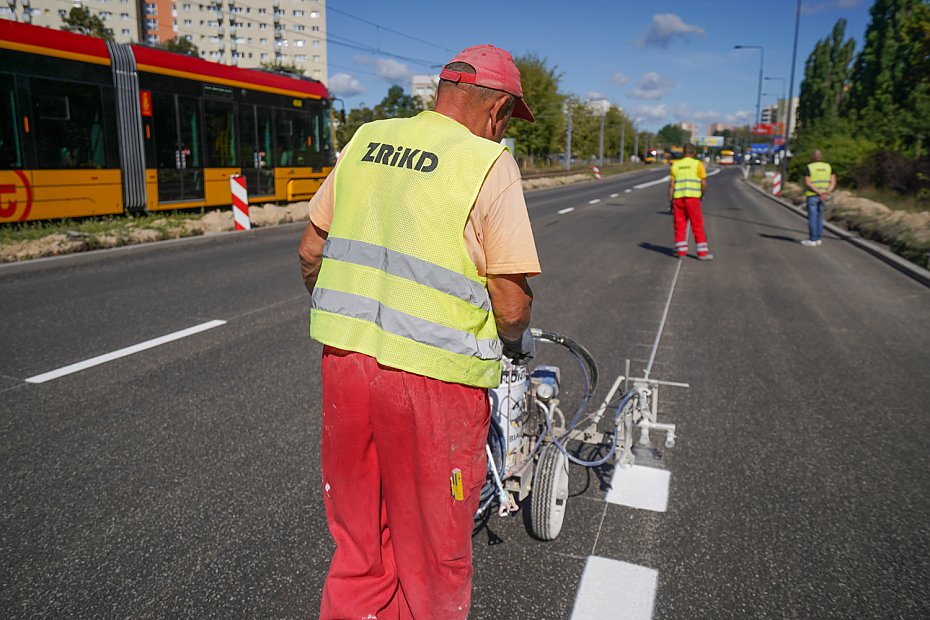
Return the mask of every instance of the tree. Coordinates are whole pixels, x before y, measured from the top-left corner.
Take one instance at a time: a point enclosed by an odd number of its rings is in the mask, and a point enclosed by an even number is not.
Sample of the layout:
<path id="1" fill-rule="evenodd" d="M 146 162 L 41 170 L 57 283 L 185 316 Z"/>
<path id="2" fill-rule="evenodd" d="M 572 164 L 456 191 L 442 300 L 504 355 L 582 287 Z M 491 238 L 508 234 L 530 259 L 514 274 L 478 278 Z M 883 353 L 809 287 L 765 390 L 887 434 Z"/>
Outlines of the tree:
<path id="1" fill-rule="evenodd" d="M 515 139 L 516 155 L 527 158 L 531 163 L 536 158 L 564 150 L 566 120 L 563 106 L 566 96 L 558 92 L 562 75 L 553 67 L 547 67 L 547 60 L 532 54 L 516 57 L 514 61 L 520 72 L 524 98 L 536 118 L 534 123 L 528 123 L 518 119 L 511 121 L 504 136 Z"/>
<path id="2" fill-rule="evenodd" d="M 287 63 L 287 64 L 276 61 L 265 61 L 260 64 L 261 68 L 270 71 L 294 74 L 295 75 L 304 75 L 305 70 L 294 63 Z"/>
<path id="3" fill-rule="evenodd" d="M 162 42 L 159 46 L 160 48 L 170 52 L 182 54 L 195 57 L 199 57 L 200 53 L 198 47 L 191 41 L 185 38 L 178 37 L 177 38 Z"/>
<path id="4" fill-rule="evenodd" d="M 62 18 L 63 25 L 61 30 L 102 38 L 109 41 L 114 41 L 113 31 L 107 27 L 102 19 L 85 8 L 81 7 L 75 7 L 70 9 L 68 15 Z"/>
<path id="5" fill-rule="evenodd" d="M 677 146 L 681 147 L 684 143 L 688 141 L 690 134 L 679 126 L 671 124 L 667 124 L 659 130 L 656 138 L 658 145 L 667 148 L 673 146 Z"/>
<path id="6" fill-rule="evenodd" d="M 866 31 L 864 45 L 854 64 L 852 84 L 846 107 L 847 114 L 857 122 L 857 128 L 865 133 L 867 137 L 884 146 L 900 150 L 919 142 L 926 133 L 926 117 L 919 114 L 928 107 L 928 94 L 926 42 L 930 19 L 927 3 L 922 0 L 876 0 L 870 10 L 871 19 Z"/>
<path id="7" fill-rule="evenodd" d="M 385 97 L 374 109 L 374 116 L 376 119 L 399 118 L 406 118 L 414 116 L 423 110 L 423 106 L 420 99 L 406 94 L 401 86 L 397 85 L 392 85 L 389 89 Z"/>
<path id="8" fill-rule="evenodd" d="M 855 43 L 852 38 L 844 41 L 846 20 L 841 19 L 836 22 L 831 36 L 819 41 L 805 63 L 805 75 L 801 85 L 798 110 L 799 127 L 803 131 L 817 131 L 818 127 L 833 128 L 840 116 L 849 83 L 850 65 L 853 59 Z"/>

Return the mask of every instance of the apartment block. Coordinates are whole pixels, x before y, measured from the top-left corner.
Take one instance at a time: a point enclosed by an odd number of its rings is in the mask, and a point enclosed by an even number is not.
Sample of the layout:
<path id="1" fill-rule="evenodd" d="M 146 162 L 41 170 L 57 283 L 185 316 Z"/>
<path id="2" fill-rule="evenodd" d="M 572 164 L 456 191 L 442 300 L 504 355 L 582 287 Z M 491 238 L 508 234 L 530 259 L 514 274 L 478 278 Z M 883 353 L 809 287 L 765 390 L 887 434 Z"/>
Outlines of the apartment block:
<path id="1" fill-rule="evenodd" d="M 51 28 L 62 28 L 62 19 L 72 8 L 82 6 L 101 18 L 119 42 L 138 42 L 155 46 L 179 37 L 196 44 L 202 58 L 231 65 L 254 68 L 266 63 L 294 65 L 304 70 L 304 75 L 327 83 L 327 70 L 325 0 L 7 0 L 8 7 L 0 8 L 0 18 L 13 19 Z"/>

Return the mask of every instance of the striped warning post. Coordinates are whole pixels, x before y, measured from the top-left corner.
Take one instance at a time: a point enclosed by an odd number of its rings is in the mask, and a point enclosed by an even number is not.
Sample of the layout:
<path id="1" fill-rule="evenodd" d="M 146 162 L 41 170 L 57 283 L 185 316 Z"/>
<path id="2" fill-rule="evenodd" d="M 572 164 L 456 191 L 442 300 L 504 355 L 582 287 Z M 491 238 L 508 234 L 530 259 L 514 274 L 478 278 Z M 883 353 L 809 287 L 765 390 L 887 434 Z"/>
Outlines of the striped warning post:
<path id="1" fill-rule="evenodd" d="M 249 216 L 248 197 L 246 186 L 246 178 L 242 175 L 232 175 L 230 178 L 234 221 L 236 230 L 250 230 L 251 224 Z"/>
<path id="2" fill-rule="evenodd" d="M 772 194 L 776 196 L 781 196 L 782 186 L 782 178 L 780 173 L 776 173 L 772 179 Z"/>
<path id="3" fill-rule="evenodd" d="M 599 167 L 593 165 L 592 170 L 594 175 L 596 179 L 601 179 L 601 175 L 600 172 Z"/>

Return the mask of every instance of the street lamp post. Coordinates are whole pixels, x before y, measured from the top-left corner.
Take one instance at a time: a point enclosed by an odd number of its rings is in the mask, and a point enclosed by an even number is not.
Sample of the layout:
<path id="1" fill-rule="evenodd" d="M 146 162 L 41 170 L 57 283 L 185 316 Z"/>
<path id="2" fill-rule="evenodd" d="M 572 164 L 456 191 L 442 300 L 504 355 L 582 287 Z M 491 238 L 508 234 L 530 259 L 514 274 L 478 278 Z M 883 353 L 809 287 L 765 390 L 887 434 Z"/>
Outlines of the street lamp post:
<path id="1" fill-rule="evenodd" d="M 795 75 L 795 70 L 800 16 L 801 12 L 801 0 L 797 0 L 796 11 L 796 16 L 792 56 L 791 71 L 789 81 L 789 90 L 787 108 L 787 112 L 785 136 L 785 156 L 781 160 L 781 170 L 782 178 L 787 182 L 787 169 L 788 147 L 789 141 L 791 134 L 791 113 Z"/>
<path id="2" fill-rule="evenodd" d="M 756 116 L 756 124 L 760 123 L 761 105 L 761 92 L 763 77 L 764 55 L 764 49 L 762 46 L 754 45 L 735 45 L 733 49 L 756 49 L 760 50 L 760 63 L 758 85 L 757 93 Z"/>

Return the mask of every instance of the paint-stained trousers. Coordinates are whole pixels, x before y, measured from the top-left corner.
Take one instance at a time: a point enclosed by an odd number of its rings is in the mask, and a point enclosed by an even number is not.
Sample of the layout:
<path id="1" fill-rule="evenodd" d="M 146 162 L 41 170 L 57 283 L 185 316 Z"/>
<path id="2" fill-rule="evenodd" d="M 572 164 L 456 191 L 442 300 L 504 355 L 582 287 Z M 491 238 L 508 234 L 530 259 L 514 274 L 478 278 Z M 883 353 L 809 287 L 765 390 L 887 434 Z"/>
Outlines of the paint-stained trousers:
<path id="1" fill-rule="evenodd" d="M 324 587 L 320 619 L 465 619 L 470 607 L 472 568 L 471 534 L 480 491 L 486 479 L 486 445 L 489 422 L 487 390 L 432 379 L 379 365 L 374 358 L 325 346 L 322 361 L 323 405 L 321 450 L 324 500 L 329 529 L 336 546 Z M 451 495 L 450 477 L 455 468 L 461 470 L 465 499 L 457 502 Z"/>
<path id="2" fill-rule="evenodd" d="M 678 198 L 673 201 L 674 231 L 675 248 L 678 256 L 685 256 L 688 250 L 687 231 L 687 224 L 689 220 L 695 239 L 698 256 L 702 256 L 708 254 L 708 245 L 701 208 L 701 198 L 688 197 L 690 198 Z"/>

